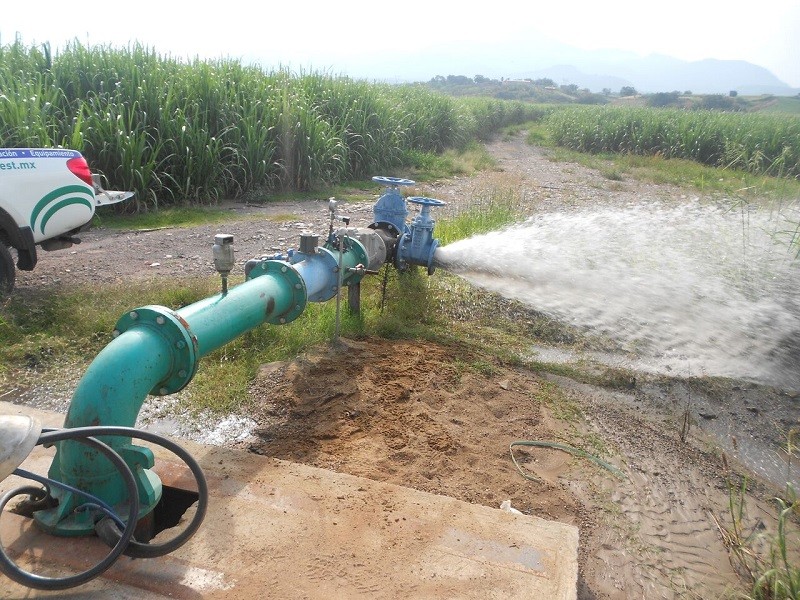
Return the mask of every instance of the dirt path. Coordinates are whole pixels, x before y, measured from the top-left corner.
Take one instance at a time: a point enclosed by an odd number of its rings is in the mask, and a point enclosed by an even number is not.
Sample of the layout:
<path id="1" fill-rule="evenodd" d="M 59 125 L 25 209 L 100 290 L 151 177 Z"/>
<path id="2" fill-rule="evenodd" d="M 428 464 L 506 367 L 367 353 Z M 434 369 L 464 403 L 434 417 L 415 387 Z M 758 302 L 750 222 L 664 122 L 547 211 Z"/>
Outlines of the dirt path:
<path id="1" fill-rule="evenodd" d="M 267 366 L 251 387 L 256 430 L 247 439 L 227 442 L 266 455 L 407 486 L 497 508 L 506 500 L 523 512 L 578 525 L 581 537 L 579 597 L 583 599 L 662 598 L 719 598 L 742 588 L 716 521 L 729 522 L 727 474 L 737 472 L 735 440 L 724 454 L 700 415 L 707 403 L 719 402 L 721 414 L 730 392 L 736 415 L 764 420 L 760 431 L 771 427 L 772 418 L 784 418 L 786 428 L 797 424 L 797 415 L 777 396 L 735 384 L 714 394 L 697 390 L 688 429 L 683 424 L 686 385 L 676 382 L 636 382 L 613 390 L 597 388 L 492 361 L 489 370 L 469 366 L 487 361 L 462 348 L 376 339 L 348 340 L 285 364 Z M 240 261 L 296 246 L 297 235 L 304 229 L 327 231 L 327 200 L 271 205 L 260 207 L 229 205 L 241 218 L 224 226 L 114 233 L 101 230 L 89 232 L 74 250 L 43 255 L 36 271 L 18 276 L 19 292 L 51 290 L 77 282 L 107 283 L 120 278 L 173 278 L 211 272 L 211 245 L 216 232 L 233 233 Z M 655 200 L 680 202 L 688 196 L 684 190 L 632 181 L 610 181 L 588 168 L 549 161 L 544 152 L 517 139 L 490 144 L 501 170 L 420 187 L 414 193 L 446 200 L 452 212 L 498 188 L 516 190 L 531 210 L 566 210 L 579 205 Z M 622 472 L 622 477 L 589 461 L 551 448 L 516 448 L 515 457 L 534 479 L 524 479 L 511 460 L 509 445 L 516 440 L 547 440 L 571 444 L 597 454 Z M 752 484 L 747 519 L 772 532 L 775 511 L 767 503 L 772 491 L 764 484 Z M 346 205 L 356 226 L 370 222 L 372 202 Z M 772 401 L 779 415 L 748 412 L 742 407 L 755 401 Z M 34 401 L 22 391 L 17 401 Z"/>

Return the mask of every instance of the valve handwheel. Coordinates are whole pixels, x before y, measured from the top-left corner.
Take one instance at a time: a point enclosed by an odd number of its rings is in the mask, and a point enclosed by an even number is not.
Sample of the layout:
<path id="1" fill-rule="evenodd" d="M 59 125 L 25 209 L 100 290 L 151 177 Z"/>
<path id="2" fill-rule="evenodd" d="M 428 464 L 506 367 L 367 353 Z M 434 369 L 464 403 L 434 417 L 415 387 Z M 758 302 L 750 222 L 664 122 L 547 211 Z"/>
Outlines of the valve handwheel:
<path id="1" fill-rule="evenodd" d="M 446 203 L 443 201 L 437 199 L 426 197 L 410 197 L 406 200 L 411 203 L 418 204 L 424 206 L 444 206 Z"/>
<path id="2" fill-rule="evenodd" d="M 398 186 L 402 185 L 404 186 L 415 185 L 415 181 L 408 179 L 399 178 L 395 177 L 379 176 L 372 177 L 372 181 L 392 186 Z"/>

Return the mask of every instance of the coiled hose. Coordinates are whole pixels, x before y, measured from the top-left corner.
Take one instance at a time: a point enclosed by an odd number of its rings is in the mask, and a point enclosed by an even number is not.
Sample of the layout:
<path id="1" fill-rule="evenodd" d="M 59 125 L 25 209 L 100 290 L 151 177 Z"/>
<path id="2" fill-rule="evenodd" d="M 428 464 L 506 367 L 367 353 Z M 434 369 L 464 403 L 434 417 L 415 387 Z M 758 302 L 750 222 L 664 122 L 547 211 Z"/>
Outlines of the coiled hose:
<path id="1" fill-rule="evenodd" d="M 104 454 L 118 470 L 124 480 L 129 501 L 127 523 L 115 514 L 112 509 L 101 500 L 66 484 L 17 468 L 13 474 L 43 483 L 44 489 L 31 486 L 24 486 L 11 490 L 0 497 L 0 515 L 8 502 L 14 497 L 28 494 L 32 506 L 46 507 L 51 496 L 50 486 L 60 486 L 88 500 L 75 510 L 95 509 L 104 515 L 95 524 L 95 532 L 112 549 L 104 559 L 86 571 L 65 577 L 44 577 L 24 570 L 9 557 L 4 548 L 0 543 L 0 571 L 14 581 L 26 587 L 44 590 L 61 590 L 82 585 L 103 573 L 123 554 L 136 558 L 152 558 L 170 553 L 185 543 L 197 530 L 204 519 L 208 502 L 208 489 L 206 479 L 199 465 L 187 451 L 162 436 L 133 428 L 114 426 L 96 426 L 62 429 L 43 429 L 36 445 L 48 445 L 58 442 L 69 440 L 89 445 Z M 116 436 L 140 439 L 165 448 L 180 458 L 190 469 L 195 479 L 198 492 L 197 507 L 194 516 L 187 526 L 175 537 L 161 544 L 149 544 L 136 541 L 133 536 L 137 524 L 139 509 L 138 490 L 133 472 L 118 453 L 94 436 Z"/>

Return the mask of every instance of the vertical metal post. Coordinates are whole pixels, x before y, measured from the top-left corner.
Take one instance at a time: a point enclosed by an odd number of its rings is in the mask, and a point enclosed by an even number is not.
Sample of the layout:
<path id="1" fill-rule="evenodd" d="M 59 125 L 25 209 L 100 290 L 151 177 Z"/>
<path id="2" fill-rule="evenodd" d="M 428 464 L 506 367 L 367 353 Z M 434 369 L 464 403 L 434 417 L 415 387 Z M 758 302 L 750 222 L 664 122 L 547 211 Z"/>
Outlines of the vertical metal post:
<path id="1" fill-rule="evenodd" d="M 343 282 L 343 241 L 341 236 L 339 236 L 338 243 L 339 256 L 338 259 L 337 285 L 336 296 L 336 306 L 335 325 L 334 344 L 339 342 L 340 324 L 341 290 Z"/>
<path id="2" fill-rule="evenodd" d="M 355 284 L 351 284 L 348 288 L 348 301 L 349 311 L 351 315 L 360 315 L 360 282 Z"/>

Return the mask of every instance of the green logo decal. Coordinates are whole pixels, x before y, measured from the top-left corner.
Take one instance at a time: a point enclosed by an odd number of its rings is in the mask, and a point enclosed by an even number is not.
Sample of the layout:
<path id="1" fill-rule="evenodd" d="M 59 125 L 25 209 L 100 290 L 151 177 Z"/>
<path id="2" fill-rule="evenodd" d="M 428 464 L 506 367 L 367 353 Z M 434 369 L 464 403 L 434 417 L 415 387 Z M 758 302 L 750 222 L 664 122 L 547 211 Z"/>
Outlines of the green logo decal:
<path id="1" fill-rule="evenodd" d="M 93 191 L 87 186 L 73 185 L 58 188 L 44 196 L 36 205 L 31 215 L 30 224 L 32 230 L 36 230 L 36 222 L 40 214 L 44 213 L 39 224 L 39 229 L 43 235 L 45 228 L 50 218 L 60 210 L 68 206 L 79 204 L 84 205 L 91 211 L 93 207 Z"/>

